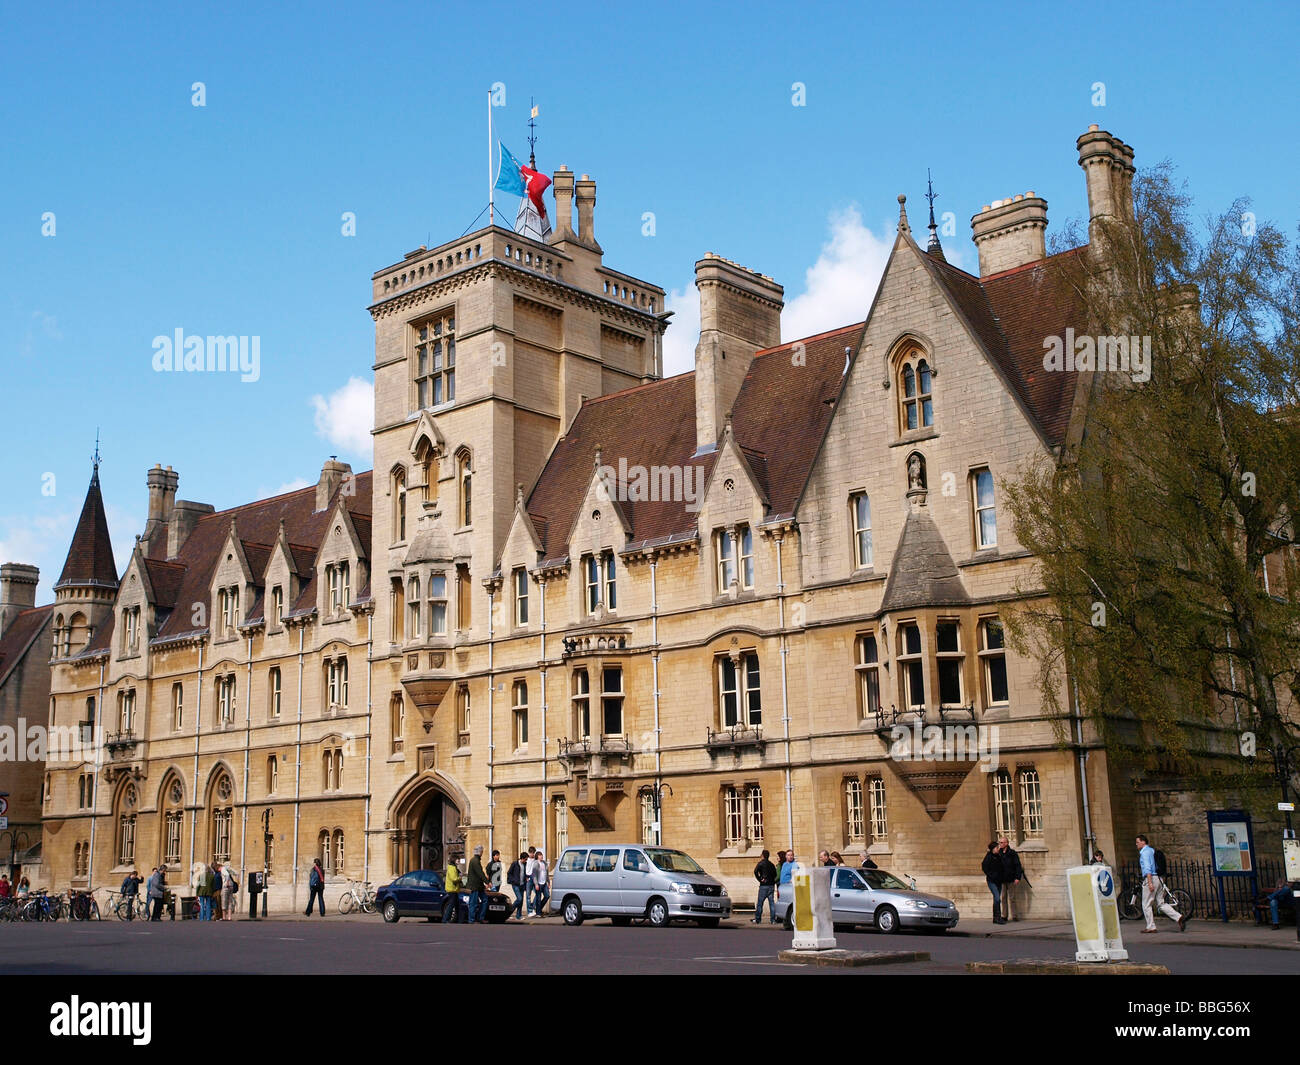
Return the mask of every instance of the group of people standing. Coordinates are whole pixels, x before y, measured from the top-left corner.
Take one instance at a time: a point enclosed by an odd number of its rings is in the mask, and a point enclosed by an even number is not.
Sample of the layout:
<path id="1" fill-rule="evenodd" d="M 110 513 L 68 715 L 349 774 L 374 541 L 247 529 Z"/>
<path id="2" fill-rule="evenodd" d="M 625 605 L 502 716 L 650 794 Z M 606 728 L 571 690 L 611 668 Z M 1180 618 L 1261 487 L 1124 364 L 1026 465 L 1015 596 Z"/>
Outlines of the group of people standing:
<path id="1" fill-rule="evenodd" d="M 120 893 L 128 900 L 127 919 L 134 919 L 141 884 L 145 885 L 146 902 L 140 909 L 147 911 L 148 921 L 160 921 L 163 907 L 168 896 L 165 867 L 153 867 L 147 881 L 142 878 L 138 870 L 132 870 L 123 881 Z"/>
<path id="2" fill-rule="evenodd" d="M 215 860 L 210 864 L 196 863 L 192 871 L 191 884 L 198 899 L 199 909 L 198 919 L 202 921 L 221 920 L 235 921 L 235 899 L 238 892 L 239 883 L 229 863 L 223 864 Z"/>
<path id="3" fill-rule="evenodd" d="M 750 923 L 761 924 L 763 908 L 767 906 L 771 924 L 779 923 L 775 902 L 781 899 L 784 890 L 791 884 L 797 863 L 795 852 L 792 848 L 778 852 L 776 863 L 772 863 L 769 850 L 762 850 L 760 860 L 754 868 L 754 876 L 759 886 L 758 899 L 755 908 L 755 916 Z M 823 849 L 818 856 L 819 864 L 826 867 L 847 866 L 846 862 L 840 853 Z M 879 868 L 869 855 L 864 853 L 861 869 L 874 869 Z"/>
<path id="4" fill-rule="evenodd" d="M 521 921 L 533 917 L 544 918 L 550 897 L 549 884 L 549 871 L 544 854 L 539 848 L 529 847 L 527 852 L 522 852 L 509 868 L 505 879 L 515 894 L 515 904 L 511 912 L 510 920 Z"/>
<path id="5" fill-rule="evenodd" d="M 981 867 L 993 899 L 992 906 L 992 920 L 996 926 L 1020 919 L 1015 913 L 1014 894 L 1021 883 L 1029 884 L 1019 855 L 1005 836 L 989 842 Z"/>

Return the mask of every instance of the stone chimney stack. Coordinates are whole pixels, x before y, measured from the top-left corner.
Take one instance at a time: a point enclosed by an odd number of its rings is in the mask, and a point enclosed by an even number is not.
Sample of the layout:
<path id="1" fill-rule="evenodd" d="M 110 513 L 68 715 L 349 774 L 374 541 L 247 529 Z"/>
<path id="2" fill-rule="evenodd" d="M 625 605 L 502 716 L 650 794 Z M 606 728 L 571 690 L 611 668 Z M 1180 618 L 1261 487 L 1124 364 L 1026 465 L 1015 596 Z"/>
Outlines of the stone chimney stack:
<path id="1" fill-rule="evenodd" d="M 697 454 L 714 450 L 756 351 L 780 344 L 780 317 L 783 306 L 783 288 L 774 280 L 710 252 L 695 264 L 696 285 L 700 295 L 701 334 L 696 350 L 695 382 L 697 434 Z"/>
<path id="2" fill-rule="evenodd" d="M 36 589 L 39 579 L 39 568 L 33 565 L 18 563 L 7 563 L 0 566 L 0 636 L 6 631 L 18 613 L 35 606 Z"/>
<path id="3" fill-rule="evenodd" d="M 572 226 L 572 213 L 575 181 L 573 172 L 568 170 L 567 166 L 561 165 L 560 169 L 553 174 L 552 188 L 555 200 L 556 214 L 555 224 L 547 242 L 551 244 L 577 239 Z"/>
<path id="4" fill-rule="evenodd" d="M 1133 148 L 1094 124 L 1077 141 L 1079 164 L 1085 172 L 1089 210 L 1089 240 L 1094 246 L 1100 248 L 1103 241 L 1105 224 L 1134 221 L 1135 216 L 1132 192 L 1132 177 L 1135 172 Z"/>
<path id="5" fill-rule="evenodd" d="M 578 217 L 578 229 L 577 242 L 600 254 L 604 254 L 594 235 L 594 211 L 596 200 L 596 182 L 585 173 L 574 185 Z"/>
<path id="6" fill-rule="evenodd" d="M 145 528 L 142 534 L 142 540 L 148 542 L 170 522 L 175 503 L 175 496 L 178 485 L 178 474 L 169 466 L 164 470 L 159 463 L 147 472 L 148 506 L 148 516 Z"/>
<path id="7" fill-rule="evenodd" d="M 346 478 L 351 476 L 352 472 L 350 465 L 337 460 L 336 456 L 331 456 L 323 465 L 316 489 L 315 511 L 319 512 L 327 508 L 334 495 Z"/>
<path id="8" fill-rule="evenodd" d="M 1047 202 L 1032 191 L 1017 195 L 985 205 L 971 220 L 972 238 L 977 247 L 979 256 L 979 272 L 981 277 L 1042 260 L 1046 257 L 1045 232 L 1047 224 Z"/>
<path id="9" fill-rule="evenodd" d="M 173 506 L 167 528 L 167 559 L 175 558 L 202 517 L 215 512 L 214 505 L 183 500 L 177 500 Z"/>

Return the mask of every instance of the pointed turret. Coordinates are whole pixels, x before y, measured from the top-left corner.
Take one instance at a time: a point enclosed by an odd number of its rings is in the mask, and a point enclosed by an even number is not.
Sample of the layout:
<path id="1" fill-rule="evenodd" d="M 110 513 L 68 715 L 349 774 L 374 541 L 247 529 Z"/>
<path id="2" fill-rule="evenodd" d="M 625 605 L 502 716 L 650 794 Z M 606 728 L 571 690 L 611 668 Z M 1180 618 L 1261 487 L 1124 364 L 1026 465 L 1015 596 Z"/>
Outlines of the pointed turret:
<path id="1" fill-rule="evenodd" d="M 96 457 L 91 480 L 63 569 L 55 588 L 56 592 L 65 587 L 91 587 L 117 590 L 118 579 L 98 475 L 98 457 Z"/>

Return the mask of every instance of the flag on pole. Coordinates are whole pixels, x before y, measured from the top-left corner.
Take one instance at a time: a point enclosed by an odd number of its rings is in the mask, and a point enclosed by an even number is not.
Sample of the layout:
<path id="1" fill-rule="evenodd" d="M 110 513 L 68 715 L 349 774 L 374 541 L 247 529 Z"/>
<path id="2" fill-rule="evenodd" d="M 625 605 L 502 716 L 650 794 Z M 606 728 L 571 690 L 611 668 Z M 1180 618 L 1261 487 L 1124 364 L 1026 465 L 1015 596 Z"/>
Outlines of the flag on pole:
<path id="1" fill-rule="evenodd" d="M 500 143 L 501 162 L 494 188 L 522 197 L 527 196 L 544 220 L 546 213 L 542 194 L 552 182 L 547 176 L 520 162 Z"/>

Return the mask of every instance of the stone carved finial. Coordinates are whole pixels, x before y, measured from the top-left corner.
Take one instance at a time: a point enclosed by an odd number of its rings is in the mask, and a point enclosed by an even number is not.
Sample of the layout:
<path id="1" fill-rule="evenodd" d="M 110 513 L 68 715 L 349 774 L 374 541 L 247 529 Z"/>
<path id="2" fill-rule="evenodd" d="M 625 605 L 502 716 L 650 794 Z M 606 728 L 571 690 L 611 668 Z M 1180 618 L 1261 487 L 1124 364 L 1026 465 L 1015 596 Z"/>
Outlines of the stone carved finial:
<path id="1" fill-rule="evenodd" d="M 905 194 L 899 194 L 897 198 L 899 205 L 899 210 L 898 233 L 910 233 L 910 227 L 905 208 L 906 198 Z"/>
<path id="2" fill-rule="evenodd" d="M 524 487 L 522 483 L 517 483 L 516 490 L 515 504 L 517 508 L 522 508 L 524 501 Z"/>

